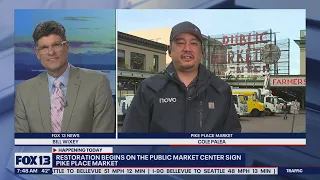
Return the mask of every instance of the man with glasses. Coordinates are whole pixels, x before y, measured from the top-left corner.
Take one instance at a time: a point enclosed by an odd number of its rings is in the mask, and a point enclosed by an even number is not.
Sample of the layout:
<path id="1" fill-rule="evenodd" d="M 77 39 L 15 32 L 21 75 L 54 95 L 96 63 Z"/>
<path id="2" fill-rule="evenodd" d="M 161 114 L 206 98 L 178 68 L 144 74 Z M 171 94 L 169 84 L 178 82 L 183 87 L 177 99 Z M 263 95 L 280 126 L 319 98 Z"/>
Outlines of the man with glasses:
<path id="1" fill-rule="evenodd" d="M 67 41 L 65 28 L 60 23 L 53 21 L 48 21 L 38 24 L 33 33 L 33 38 L 35 45 L 35 53 L 37 57 L 46 71 L 37 76 L 18 85 L 16 89 L 15 108 L 14 106 L 15 116 L 15 132 L 46 132 L 55 133 L 72 132 L 76 133 L 105 132 L 114 132 L 115 122 L 115 110 L 109 80 L 103 73 L 91 70 L 79 68 L 75 67 L 68 63 L 69 42 Z"/>

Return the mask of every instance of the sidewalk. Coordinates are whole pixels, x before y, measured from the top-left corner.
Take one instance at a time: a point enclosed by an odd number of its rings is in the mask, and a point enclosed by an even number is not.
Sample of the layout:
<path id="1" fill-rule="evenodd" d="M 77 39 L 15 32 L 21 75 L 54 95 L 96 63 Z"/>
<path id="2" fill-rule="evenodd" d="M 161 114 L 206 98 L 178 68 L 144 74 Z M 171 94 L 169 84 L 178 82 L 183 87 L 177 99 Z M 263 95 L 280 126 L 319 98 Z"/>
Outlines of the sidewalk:
<path id="1" fill-rule="evenodd" d="M 299 112 L 299 114 L 306 114 L 306 110 L 304 109 L 300 109 Z"/>

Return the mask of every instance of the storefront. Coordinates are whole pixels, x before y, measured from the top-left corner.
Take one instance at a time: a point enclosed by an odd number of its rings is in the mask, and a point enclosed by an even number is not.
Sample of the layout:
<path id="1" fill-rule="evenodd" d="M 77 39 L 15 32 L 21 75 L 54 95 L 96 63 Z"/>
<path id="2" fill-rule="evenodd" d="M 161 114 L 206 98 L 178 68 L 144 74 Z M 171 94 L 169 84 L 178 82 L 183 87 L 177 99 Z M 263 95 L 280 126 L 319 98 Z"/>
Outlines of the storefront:
<path id="1" fill-rule="evenodd" d="M 270 77 L 270 88 L 275 96 L 278 96 L 282 98 L 286 101 L 293 101 L 297 99 L 300 103 L 300 108 L 305 108 L 306 94 L 306 76 L 304 75 L 292 75 L 288 76 L 274 76 Z"/>
<path id="2" fill-rule="evenodd" d="M 118 87 L 117 94 L 118 98 L 126 94 L 135 94 L 136 91 L 140 83 L 145 79 L 152 76 L 166 68 L 166 57 L 167 45 L 142 38 L 121 32 L 118 32 L 118 69 L 117 74 Z"/>

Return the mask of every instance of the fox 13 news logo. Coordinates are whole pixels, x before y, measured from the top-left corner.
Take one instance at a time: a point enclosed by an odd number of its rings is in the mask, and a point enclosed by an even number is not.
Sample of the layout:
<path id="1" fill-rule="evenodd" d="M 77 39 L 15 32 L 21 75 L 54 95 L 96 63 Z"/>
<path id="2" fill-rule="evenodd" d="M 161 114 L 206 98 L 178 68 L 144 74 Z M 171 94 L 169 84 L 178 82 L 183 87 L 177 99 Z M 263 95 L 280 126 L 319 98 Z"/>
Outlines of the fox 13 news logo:
<path id="1" fill-rule="evenodd" d="M 50 153 L 15 153 L 15 168 L 48 168 L 52 167 L 52 154 Z"/>

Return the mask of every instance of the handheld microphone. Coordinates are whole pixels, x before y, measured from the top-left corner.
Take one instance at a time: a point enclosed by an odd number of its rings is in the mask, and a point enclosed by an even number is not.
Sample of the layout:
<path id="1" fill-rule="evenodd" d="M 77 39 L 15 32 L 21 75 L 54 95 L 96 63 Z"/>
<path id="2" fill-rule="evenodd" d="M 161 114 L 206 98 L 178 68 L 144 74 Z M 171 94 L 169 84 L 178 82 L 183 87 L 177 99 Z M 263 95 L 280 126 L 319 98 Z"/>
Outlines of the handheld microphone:
<path id="1" fill-rule="evenodd" d="M 67 100 L 64 104 L 64 107 L 67 107 L 68 105 Z"/>

